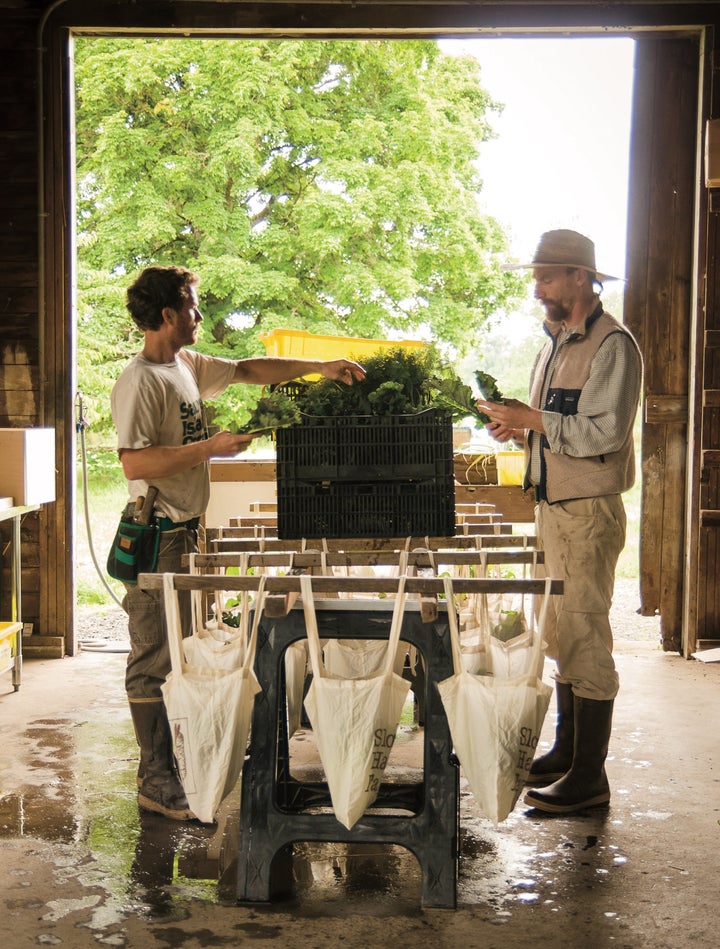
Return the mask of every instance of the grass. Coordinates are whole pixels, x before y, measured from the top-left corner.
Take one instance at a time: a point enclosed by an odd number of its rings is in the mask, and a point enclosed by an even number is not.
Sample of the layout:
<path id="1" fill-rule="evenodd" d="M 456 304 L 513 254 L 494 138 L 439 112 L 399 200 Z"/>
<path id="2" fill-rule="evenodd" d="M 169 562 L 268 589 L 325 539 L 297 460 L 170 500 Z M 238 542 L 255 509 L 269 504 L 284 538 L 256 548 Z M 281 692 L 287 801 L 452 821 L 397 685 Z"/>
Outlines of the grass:
<path id="1" fill-rule="evenodd" d="M 86 518 L 82 463 L 78 464 L 76 527 L 76 595 L 78 606 L 113 606 L 113 601 L 98 574 L 93 562 L 92 550 L 101 570 L 105 573 L 105 564 L 121 512 L 127 500 L 127 485 L 115 451 L 93 449 L 87 451 L 87 505 L 89 517 Z M 122 598 L 124 591 L 122 584 L 109 578 L 104 576 L 118 598 Z"/>

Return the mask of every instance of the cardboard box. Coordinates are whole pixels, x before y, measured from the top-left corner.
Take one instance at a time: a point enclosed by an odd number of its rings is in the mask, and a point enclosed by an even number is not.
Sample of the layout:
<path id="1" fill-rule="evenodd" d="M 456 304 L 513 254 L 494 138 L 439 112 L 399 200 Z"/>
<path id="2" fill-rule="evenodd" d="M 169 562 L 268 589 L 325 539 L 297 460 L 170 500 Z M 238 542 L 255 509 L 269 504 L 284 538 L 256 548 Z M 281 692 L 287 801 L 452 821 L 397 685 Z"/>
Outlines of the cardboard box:
<path id="1" fill-rule="evenodd" d="M 51 428 L 0 428 L 0 495 L 11 496 L 17 506 L 42 504 L 55 500 L 55 431 Z"/>

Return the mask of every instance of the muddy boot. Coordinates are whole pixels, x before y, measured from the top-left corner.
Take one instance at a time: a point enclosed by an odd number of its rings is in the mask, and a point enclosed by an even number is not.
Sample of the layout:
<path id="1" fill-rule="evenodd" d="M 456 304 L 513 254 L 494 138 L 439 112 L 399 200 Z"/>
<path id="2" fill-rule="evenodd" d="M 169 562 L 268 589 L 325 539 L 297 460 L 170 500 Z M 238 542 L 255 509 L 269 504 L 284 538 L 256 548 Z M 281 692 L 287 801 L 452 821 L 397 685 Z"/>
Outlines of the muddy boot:
<path id="1" fill-rule="evenodd" d="M 186 796 L 175 770 L 171 734 L 164 705 L 161 700 L 156 702 L 131 702 L 130 707 L 134 726 L 140 749 L 140 764 L 138 772 L 138 804 L 142 809 L 160 814 L 171 819 L 184 821 L 194 819 L 195 815 L 190 810 Z"/>
<path id="2" fill-rule="evenodd" d="M 563 777 L 570 769 L 573 758 L 574 736 L 574 705 L 572 688 L 570 684 L 555 682 L 557 709 L 556 732 L 554 745 L 549 752 L 533 761 L 526 783 L 529 786 L 546 786 Z"/>
<path id="3" fill-rule="evenodd" d="M 558 814 L 568 814 L 588 808 L 608 804 L 611 795 L 604 765 L 608 750 L 612 722 L 613 700 L 601 701 L 574 696 L 575 723 L 574 755 L 571 768 L 563 777 L 547 787 L 528 791 L 524 797 L 524 803 L 541 811 Z"/>

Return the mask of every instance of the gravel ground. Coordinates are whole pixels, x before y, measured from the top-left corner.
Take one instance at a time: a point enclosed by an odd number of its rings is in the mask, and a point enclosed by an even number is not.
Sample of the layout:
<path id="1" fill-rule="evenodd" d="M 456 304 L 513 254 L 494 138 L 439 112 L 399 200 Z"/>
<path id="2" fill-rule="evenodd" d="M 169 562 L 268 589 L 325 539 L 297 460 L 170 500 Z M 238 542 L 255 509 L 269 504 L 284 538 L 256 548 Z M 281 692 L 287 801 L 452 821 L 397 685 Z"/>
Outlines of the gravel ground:
<path id="1" fill-rule="evenodd" d="M 661 641 L 660 616 L 644 617 L 638 614 L 639 601 L 638 580 L 621 578 L 616 581 L 615 594 L 611 615 L 611 622 L 615 638 L 619 640 L 652 641 L 659 645 Z M 128 644 L 127 617 L 123 610 L 113 605 L 112 607 L 83 606 L 78 609 L 77 634 L 79 641 L 99 645 L 101 641 L 115 645 Z"/>

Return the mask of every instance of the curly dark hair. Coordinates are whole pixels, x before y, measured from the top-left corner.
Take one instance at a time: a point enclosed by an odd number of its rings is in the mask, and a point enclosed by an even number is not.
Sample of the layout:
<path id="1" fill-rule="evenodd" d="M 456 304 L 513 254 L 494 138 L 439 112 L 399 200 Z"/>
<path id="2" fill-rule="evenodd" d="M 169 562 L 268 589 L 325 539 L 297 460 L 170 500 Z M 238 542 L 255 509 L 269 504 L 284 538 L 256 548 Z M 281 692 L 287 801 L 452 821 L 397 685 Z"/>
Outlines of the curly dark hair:
<path id="1" fill-rule="evenodd" d="M 127 291 L 126 306 L 135 323 L 140 330 L 158 330 L 163 323 L 162 310 L 166 307 L 179 310 L 189 295 L 189 287 L 199 284 L 199 277 L 187 268 L 174 266 L 151 266 L 144 269 Z"/>

